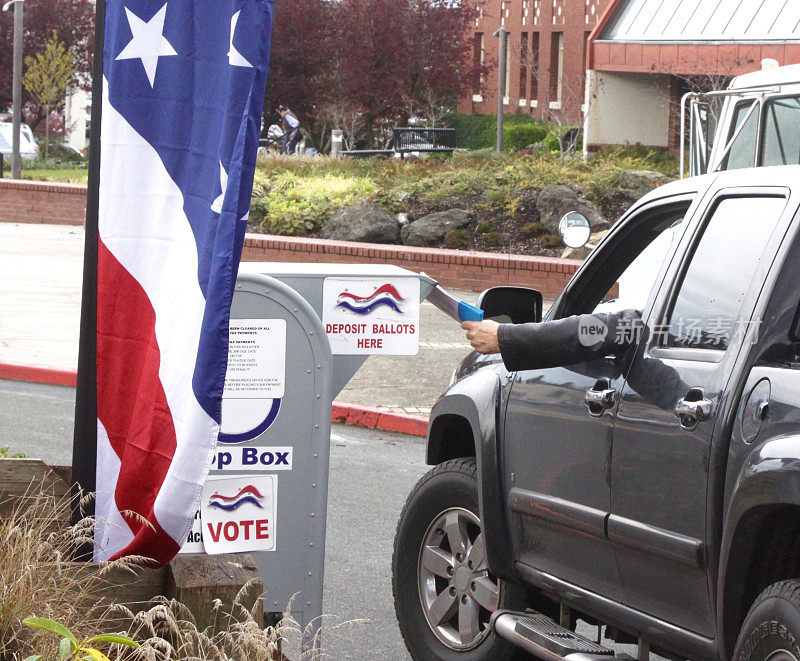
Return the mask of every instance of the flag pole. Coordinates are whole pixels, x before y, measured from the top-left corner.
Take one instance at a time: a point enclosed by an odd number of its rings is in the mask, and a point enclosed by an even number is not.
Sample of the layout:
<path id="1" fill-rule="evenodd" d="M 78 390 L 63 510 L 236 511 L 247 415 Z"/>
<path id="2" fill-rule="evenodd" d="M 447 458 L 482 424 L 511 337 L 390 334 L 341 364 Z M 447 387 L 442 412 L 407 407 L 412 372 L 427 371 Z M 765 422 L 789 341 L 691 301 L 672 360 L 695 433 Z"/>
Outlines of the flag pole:
<path id="1" fill-rule="evenodd" d="M 97 0 L 96 4 L 90 138 L 82 297 L 72 460 L 73 503 L 72 516 L 75 523 L 84 515 L 94 514 L 94 503 L 93 499 L 82 511 L 79 494 L 95 492 L 96 451 L 97 439 L 97 392 L 96 363 L 98 236 L 101 118 L 102 112 L 104 31 L 105 27 L 105 0 Z M 92 548 L 87 543 L 78 553 L 79 559 L 90 560 L 92 556 Z"/>

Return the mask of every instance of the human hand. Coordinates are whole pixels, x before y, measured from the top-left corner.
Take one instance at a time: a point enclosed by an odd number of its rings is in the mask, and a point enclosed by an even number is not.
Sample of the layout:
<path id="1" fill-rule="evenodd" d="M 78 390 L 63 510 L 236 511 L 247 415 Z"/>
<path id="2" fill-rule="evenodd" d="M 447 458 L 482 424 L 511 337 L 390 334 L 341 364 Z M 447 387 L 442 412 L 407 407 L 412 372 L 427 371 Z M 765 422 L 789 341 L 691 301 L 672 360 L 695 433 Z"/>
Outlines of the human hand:
<path id="1" fill-rule="evenodd" d="M 492 321 L 484 321 L 480 322 L 468 321 L 464 321 L 461 325 L 463 329 L 467 331 L 467 339 L 475 350 L 482 354 L 495 354 L 500 352 L 498 336 L 498 331 L 499 323 Z"/>

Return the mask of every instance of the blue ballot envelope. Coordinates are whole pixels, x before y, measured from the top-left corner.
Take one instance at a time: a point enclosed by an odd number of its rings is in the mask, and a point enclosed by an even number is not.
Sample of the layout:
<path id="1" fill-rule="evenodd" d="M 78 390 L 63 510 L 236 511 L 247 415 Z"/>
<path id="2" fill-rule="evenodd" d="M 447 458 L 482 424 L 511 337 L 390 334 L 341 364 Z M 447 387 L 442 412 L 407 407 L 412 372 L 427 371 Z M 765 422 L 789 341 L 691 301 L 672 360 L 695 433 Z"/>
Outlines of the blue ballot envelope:
<path id="1" fill-rule="evenodd" d="M 484 313 L 481 309 L 454 297 L 441 287 L 438 284 L 429 294 L 426 300 L 430 302 L 449 316 L 455 320 L 460 322 L 467 321 L 482 321 L 484 318 Z"/>

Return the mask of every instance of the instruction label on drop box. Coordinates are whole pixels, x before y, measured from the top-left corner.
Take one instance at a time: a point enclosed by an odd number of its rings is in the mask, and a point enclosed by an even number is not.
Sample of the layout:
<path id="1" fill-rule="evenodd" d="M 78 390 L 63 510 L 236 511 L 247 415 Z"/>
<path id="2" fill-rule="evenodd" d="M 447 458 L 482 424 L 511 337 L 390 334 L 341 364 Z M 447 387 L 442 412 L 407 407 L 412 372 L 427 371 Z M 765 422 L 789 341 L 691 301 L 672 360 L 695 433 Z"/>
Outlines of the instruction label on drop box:
<path id="1" fill-rule="evenodd" d="M 416 355 L 419 349 L 419 323 L 420 289 L 419 280 L 415 278 L 326 278 L 323 287 L 323 311 L 322 320 L 334 355 Z"/>
<path id="2" fill-rule="evenodd" d="M 282 319 L 230 319 L 228 363 L 223 395 L 224 399 L 277 399 L 284 397 L 286 350 L 286 321 Z"/>

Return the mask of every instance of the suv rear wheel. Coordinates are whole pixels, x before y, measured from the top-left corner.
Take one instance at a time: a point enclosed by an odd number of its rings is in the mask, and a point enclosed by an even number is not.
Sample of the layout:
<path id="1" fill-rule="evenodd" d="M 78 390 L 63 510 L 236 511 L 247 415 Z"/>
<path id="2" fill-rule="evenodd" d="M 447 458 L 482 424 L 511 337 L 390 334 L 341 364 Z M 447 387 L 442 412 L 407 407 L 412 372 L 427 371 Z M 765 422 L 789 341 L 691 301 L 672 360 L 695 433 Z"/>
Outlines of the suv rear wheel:
<path id="1" fill-rule="evenodd" d="M 754 602 L 741 628 L 734 654 L 735 661 L 800 661 L 800 580 L 789 580 L 776 583 L 765 589 Z"/>
<path id="2" fill-rule="evenodd" d="M 519 650 L 497 636 L 487 627 L 491 613 L 499 608 L 524 608 L 524 589 L 500 581 L 489 573 L 486 563 L 486 551 L 479 515 L 475 459 L 457 459 L 440 464 L 420 479 L 408 498 L 397 527 L 393 559 L 393 589 L 395 608 L 401 632 L 412 657 L 417 660 L 482 661 L 517 658 Z"/>

